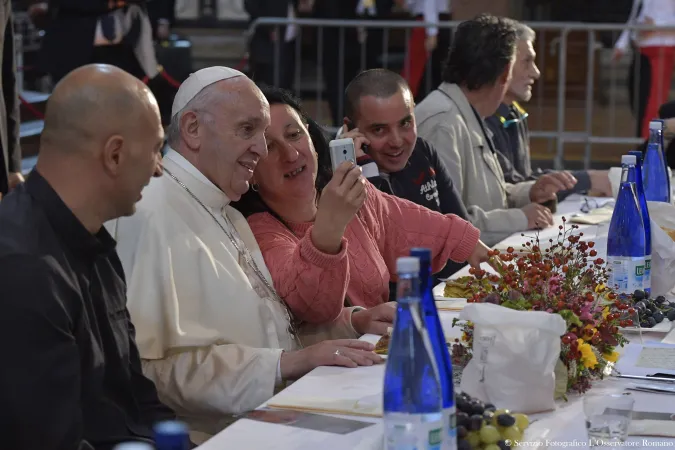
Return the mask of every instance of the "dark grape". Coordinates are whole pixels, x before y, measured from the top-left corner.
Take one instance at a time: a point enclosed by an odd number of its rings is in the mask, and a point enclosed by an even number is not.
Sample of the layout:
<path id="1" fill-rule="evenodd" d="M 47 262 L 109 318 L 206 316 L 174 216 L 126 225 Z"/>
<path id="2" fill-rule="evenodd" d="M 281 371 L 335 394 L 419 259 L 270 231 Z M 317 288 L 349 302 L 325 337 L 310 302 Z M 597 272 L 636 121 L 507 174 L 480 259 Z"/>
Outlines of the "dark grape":
<path id="1" fill-rule="evenodd" d="M 664 319 L 664 314 L 659 311 L 658 311 L 654 313 L 652 317 L 655 321 L 657 324 L 662 322 Z"/>
<path id="2" fill-rule="evenodd" d="M 459 439 L 464 439 L 468 434 L 468 430 L 463 426 L 458 426 L 457 429 L 457 435 Z"/>
<path id="3" fill-rule="evenodd" d="M 462 412 L 457 412 L 456 415 L 456 420 L 457 426 L 468 427 L 469 417 L 468 413 Z"/>
<path id="4" fill-rule="evenodd" d="M 515 424 L 516 420 L 512 415 L 508 414 L 500 414 L 497 418 L 497 424 L 500 426 L 505 427 L 509 427 Z"/>
<path id="5" fill-rule="evenodd" d="M 640 290 L 635 290 L 635 291 L 633 294 L 634 299 L 638 300 L 642 300 L 646 298 L 645 293 L 644 291 Z"/>
<path id="6" fill-rule="evenodd" d="M 463 439 L 458 441 L 458 450 L 473 450 L 471 445 L 467 440 Z"/>
<path id="7" fill-rule="evenodd" d="M 496 409 L 495 405 L 489 403 L 485 405 L 485 410 L 494 412 Z"/>
<path id="8" fill-rule="evenodd" d="M 478 414 L 471 416 L 469 420 L 469 426 L 466 428 L 470 431 L 478 431 L 481 429 L 483 422 L 483 416 L 481 415 L 476 415 Z"/>
<path id="9" fill-rule="evenodd" d="M 505 440 L 501 440 L 497 442 L 497 444 L 501 450 L 510 450 L 511 448 L 511 446 L 507 444 Z"/>
<path id="10" fill-rule="evenodd" d="M 653 313 L 650 309 L 645 309 L 643 312 L 644 316 L 646 317 L 650 317 L 654 314 Z"/>
<path id="11" fill-rule="evenodd" d="M 456 408 L 459 410 L 468 414 L 471 412 L 471 406 L 470 401 L 462 397 L 460 397 L 456 399 Z"/>
<path id="12" fill-rule="evenodd" d="M 671 309 L 670 309 L 667 316 L 668 320 L 673 321 L 675 321 L 675 308 Z"/>
<path id="13" fill-rule="evenodd" d="M 485 409 L 484 404 L 483 402 L 479 401 L 475 400 L 477 401 L 472 402 L 472 415 L 483 415 Z"/>
<path id="14" fill-rule="evenodd" d="M 660 295 L 661 296 L 657 296 L 655 300 L 655 303 L 659 304 L 659 305 L 664 303 L 666 302 L 666 298 L 664 296 Z"/>
<path id="15" fill-rule="evenodd" d="M 643 301 L 639 301 L 635 303 L 634 306 L 639 312 L 643 312 L 646 308 L 646 306 L 644 302 Z"/>
<path id="16" fill-rule="evenodd" d="M 655 317 L 648 317 L 647 320 L 650 325 L 650 328 L 655 326 L 657 322 L 656 321 L 654 318 Z"/>
<path id="17" fill-rule="evenodd" d="M 647 306 L 648 309 L 653 313 L 659 310 L 658 309 L 658 308 L 654 303 L 650 302 Z"/>
<path id="18" fill-rule="evenodd" d="M 650 326 L 648 322 L 647 321 L 644 321 L 640 322 L 640 327 L 643 328 L 650 328 Z"/>

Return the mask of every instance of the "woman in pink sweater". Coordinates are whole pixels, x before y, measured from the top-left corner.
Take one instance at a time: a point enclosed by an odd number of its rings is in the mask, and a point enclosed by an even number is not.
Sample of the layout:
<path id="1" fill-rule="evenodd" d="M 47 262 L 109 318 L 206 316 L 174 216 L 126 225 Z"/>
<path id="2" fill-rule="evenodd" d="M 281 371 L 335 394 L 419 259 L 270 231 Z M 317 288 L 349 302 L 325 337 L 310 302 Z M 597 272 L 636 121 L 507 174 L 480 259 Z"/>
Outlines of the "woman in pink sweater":
<path id="1" fill-rule="evenodd" d="M 362 176 L 360 167 L 345 162 L 332 175 L 328 146 L 319 126 L 302 113 L 297 103 L 285 92 L 272 88 L 263 88 L 270 105 L 271 124 L 266 133 L 269 156 L 256 164 L 251 190 L 235 206 L 244 213 L 258 242 L 276 289 L 299 321 L 318 324 L 335 320 L 345 305 L 371 307 L 387 302 L 389 298 L 389 282 L 395 275 L 396 258 L 408 255 L 411 247 L 427 247 L 433 251 L 432 271 L 439 272 L 449 259 L 477 266 L 487 260 L 488 249 L 479 239 L 479 230 L 466 221 L 454 215 L 444 215 L 379 191 Z"/>

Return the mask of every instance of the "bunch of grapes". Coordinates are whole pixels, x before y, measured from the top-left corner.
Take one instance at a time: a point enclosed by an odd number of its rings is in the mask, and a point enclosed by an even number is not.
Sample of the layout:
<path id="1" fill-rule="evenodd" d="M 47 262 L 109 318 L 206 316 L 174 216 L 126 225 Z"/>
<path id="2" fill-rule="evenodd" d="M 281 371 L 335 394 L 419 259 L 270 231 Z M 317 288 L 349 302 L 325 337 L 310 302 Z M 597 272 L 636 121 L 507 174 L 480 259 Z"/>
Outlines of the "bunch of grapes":
<path id="1" fill-rule="evenodd" d="M 619 297 L 620 302 L 619 309 L 627 314 L 627 321 L 634 319 L 637 312 L 640 328 L 652 328 L 663 321 L 666 318 L 671 321 L 675 321 L 675 303 L 671 303 L 663 296 L 658 296 L 652 300 L 648 294 L 641 290 L 637 290 L 630 296 L 623 295 Z"/>
<path id="2" fill-rule="evenodd" d="M 460 393 L 456 397 L 458 450 L 510 450 L 512 445 L 517 441 L 521 441 L 525 430 L 529 425 L 529 418 L 523 414 L 513 414 L 509 411 L 504 409 L 498 409 L 493 405 L 484 403 L 471 397 L 465 393 Z"/>

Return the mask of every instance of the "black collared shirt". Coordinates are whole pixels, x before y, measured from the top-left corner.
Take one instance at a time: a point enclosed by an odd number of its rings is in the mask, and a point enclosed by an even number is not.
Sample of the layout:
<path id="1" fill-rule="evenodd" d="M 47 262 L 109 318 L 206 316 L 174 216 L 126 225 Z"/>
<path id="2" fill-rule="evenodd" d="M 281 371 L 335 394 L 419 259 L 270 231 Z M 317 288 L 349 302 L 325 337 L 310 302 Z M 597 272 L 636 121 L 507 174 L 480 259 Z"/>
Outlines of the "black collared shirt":
<path id="1" fill-rule="evenodd" d="M 159 402 L 154 384 L 143 376 L 138 351 L 134 341 L 134 330 L 126 306 L 126 286 L 122 267 L 115 250 L 115 242 L 103 227 L 96 235 L 90 234 L 41 175 L 35 170 L 25 184 L 16 189 L 0 202 L 0 339 L 2 363 L 0 367 L 0 449 L 39 450 L 110 449 L 119 442 L 151 438 L 151 426 L 158 421 L 174 418 L 173 412 Z"/>

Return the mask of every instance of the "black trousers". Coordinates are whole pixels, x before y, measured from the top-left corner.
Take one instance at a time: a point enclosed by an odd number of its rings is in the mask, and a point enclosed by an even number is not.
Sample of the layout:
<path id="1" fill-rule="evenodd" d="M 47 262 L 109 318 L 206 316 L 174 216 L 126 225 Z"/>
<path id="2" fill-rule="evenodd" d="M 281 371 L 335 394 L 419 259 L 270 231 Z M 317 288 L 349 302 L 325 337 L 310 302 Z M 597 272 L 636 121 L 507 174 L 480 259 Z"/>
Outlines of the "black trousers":
<path id="1" fill-rule="evenodd" d="M 628 84 L 629 100 L 632 113 L 637 118 L 636 131 L 636 137 L 642 137 L 642 125 L 650 92 L 651 84 L 651 66 L 648 58 L 641 53 L 638 47 L 632 46 L 633 57 L 629 71 Z"/>

